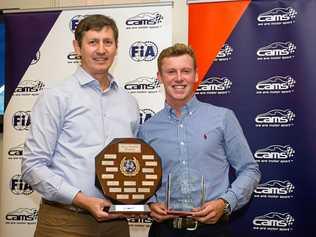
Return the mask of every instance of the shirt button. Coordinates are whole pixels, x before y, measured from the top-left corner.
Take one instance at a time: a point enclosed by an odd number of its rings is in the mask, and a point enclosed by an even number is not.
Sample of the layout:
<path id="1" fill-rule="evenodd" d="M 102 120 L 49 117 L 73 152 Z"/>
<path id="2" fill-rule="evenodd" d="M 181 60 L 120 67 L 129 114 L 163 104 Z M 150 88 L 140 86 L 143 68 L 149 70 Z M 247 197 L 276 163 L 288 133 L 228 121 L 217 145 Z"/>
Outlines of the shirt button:
<path id="1" fill-rule="evenodd" d="M 180 146 L 181 144 L 183 147 L 184 143 L 185 142 L 180 142 Z"/>
<path id="2" fill-rule="evenodd" d="M 182 128 L 183 128 L 183 124 L 180 124 L 179 127 Z"/>

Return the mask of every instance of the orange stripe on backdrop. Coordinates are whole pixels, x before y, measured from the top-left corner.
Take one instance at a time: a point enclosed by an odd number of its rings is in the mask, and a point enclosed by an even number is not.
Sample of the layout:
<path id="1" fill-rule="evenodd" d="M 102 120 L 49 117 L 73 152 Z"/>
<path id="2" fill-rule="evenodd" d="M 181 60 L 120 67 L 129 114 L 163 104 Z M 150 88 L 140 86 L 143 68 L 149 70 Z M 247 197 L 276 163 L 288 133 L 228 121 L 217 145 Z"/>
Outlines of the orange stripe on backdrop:
<path id="1" fill-rule="evenodd" d="M 199 78 L 196 88 L 203 79 L 211 66 L 217 54 L 232 32 L 244 12 L 247 8 L 251 1 L 252 0 L 239 0 L 241 1 L 227 2 L 189 4 L 189 43 L 195 51 L 197 59 Z"/>

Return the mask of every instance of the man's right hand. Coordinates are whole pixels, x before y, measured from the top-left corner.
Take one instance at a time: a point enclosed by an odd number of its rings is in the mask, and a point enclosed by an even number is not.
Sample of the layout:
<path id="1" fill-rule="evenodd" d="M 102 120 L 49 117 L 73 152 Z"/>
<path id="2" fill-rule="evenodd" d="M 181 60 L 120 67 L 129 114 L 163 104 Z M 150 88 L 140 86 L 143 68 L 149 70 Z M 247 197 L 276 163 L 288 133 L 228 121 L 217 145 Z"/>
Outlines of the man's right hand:
<path id="1" fill-rule="evenodd" d="M 150 216 L 157 222 L 160 222 L 158 223 L 165 221 L 165 220 L 175 218 L 176 216 L 168 214 L 167 209 L 167 208 L 164 203 L 150 203 L 149 206 L 151 210 Z"/>
<path id="2" fill-rule="evenodd" d="M 101 199 L 93 197 L 90 197 L 81 192 L 78 192 L 73 200 L 73 204 L 90 212 L 94 217 L 97 221 L 105 221 L 124 217 L 120 214 L 111 214 L 106 211 L 105 210 L 109 208 L 112 204 L 109 200 Z"/>

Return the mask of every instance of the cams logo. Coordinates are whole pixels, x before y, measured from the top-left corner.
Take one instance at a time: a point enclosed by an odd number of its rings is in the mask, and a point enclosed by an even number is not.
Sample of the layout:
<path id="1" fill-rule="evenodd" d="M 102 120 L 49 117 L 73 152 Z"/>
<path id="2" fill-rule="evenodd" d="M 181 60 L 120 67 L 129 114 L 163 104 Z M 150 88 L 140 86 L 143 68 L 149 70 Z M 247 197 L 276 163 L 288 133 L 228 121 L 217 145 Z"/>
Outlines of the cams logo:
<path id="1" fill-rule="evenodd" d="M 293 120 L 294 122 L 295 114 L 289 109 L 282 110 L 280 109 L 274 109 L 264 113 L 260 114 L 256 116 L 255 120 L 256 124 L 256 127 L 289 127 L 294 126 Z"/>
<path id="2" fill-rule="evenodd" d="M 268 182 L 261 184 L 258 185 L 254 192 L 254 197 L 261 198 L 273 198 L 286 199 L 293 198 L 293 195 L 291 195 L 294 191 L 294 186 L 290 181 L 286 180 L 287 181 L 273 180 L 268 181 Z"/>
<path id="3" fill-rule="evenodd" d="M 6 214 L 6 224 L 36 224 L 37 219 L 38 215 L 38 211 L 36 209 L 32 208 L 21 208 L 17 209 Z"/>
<path id="4" fill-rule="evenodd" d="M 227 61 L 231 60 L 231 55 L 233 51 L 233 49 L 230 45 L 226 44 L 224 44 L 224 45 L 220 50 L 217 55 L 214 61 L 219 61 L 219 62 L 223 61 Z"/>
<path id="5" fill-rule="evenodd" d="M 33 65 L 37 63 L 40 59 L 40 51 L 37 51 L 34 57 L 31 62 L 31 65 Z"/>
<path id="6" fill-rule="evenodd" d="M 10 188 L 12 193 L 16 195 L 29 195 L 34 192 L 31 186 L 22 180 L 21 175 L 15 175 L 11 178 L 10 183 Z"/>
<path id="7" fill-rule="evenodd" d="M 80 63 L 81 59 L 81 57 L 77 54 L 74 52 L 72 52 L 68 54 L 67 57 L 67 63 L 70 63 L 68 64 L 72 63 L 76 64 Z"/>
<path id="8" fill-rule="evenodd" d="M 264 12 L 258 15 L 257 19 L 258 23 L 259 26 L 263 26 L 287 24 L 291 24 L 295 23 L 295 19 L 297 14 L 297 12 L 294 8 L 290 7 L 286 8 L 275 8 L 266 12 Z"/>
<path id="9" fill-rule="evenodd" d="M 259 149 L 254 153 L 255 160 L 259 163 L 289 163 L 293 162 L 294 154 L 295 154 L 295 150 L 289 145 L 281 146 L 283 145 L 272 145 L 265 148 Z"/>
<path id="10" fill-rule="evenodd" d="M 128 92 L 132 94 L 135 93 L 156 93 L 160 92 L 160 84 L 158 80 L 154 77 L 140 77 L 128 82 L 124 85 L 124 87 Z"/>
<path id="11" fill-rule="evenodd" d="M 69 27 L 72 33 L 73 32 L 74 32 L 76 28 L 80 21 L 86 17 L 87 16 L 89 15 L 77 15 L 73 17 L 72 17 L 69 23 Z"/>
<path id="12" fill-rule="evenodd" d="M 25 81 L 21 81 L 15 90 L 14 95 L 15 96 L 35 96 L 39 95 L 42 90 L 44 89 L 45 85 L 45 83 L 39 80 L 23 80 Z"/>
<path id="13" fill-rule="evenodd" d="M 12 118 L 12 125 L 16 130 L 21 131 L 25 130 L 29 130 L 29 128 L 31 124 L 31 111 L 16 111 Z"/>
<path id="14" fill-rule="evenodd" d="M 150 41 L 141 42 L 143 41 L 137 41 L 132 44 L 129 50 L 129 53 L 132 60 L 137 62 L 144 61 L 151 61 L 155 59 L 157 57 L 158 53 L 158 49 L 157 45 L 154 42 Z"/>
<path id="15" fill-rule="evenodd" d="M 256 90 L 257 88 L 256 94 L 273 94 L 286 93 L 290 93 L 294 92 L 294 88 L 296 81 L 290 76 L 282 77 L 284 76 L 273 76 L 266 80 L 261 81 L 256 84 Z"/>
<path id="16" fill-rule="evenodd" d="M 149 109 L 141 109 L 140 112 L 140 124 L 142 124 L 147 120 L 151 118 L 151 117 L 155 115 L 155 112 L 153 110 Z"/>
<path id="17" fill-rule="evenodd" d="M 291 59 L 295 57 L 296 46 L 291 42 L 274 42 L 269 45 L 262 47 L 257 50 L 257 60 L 282 60 Z"/>
<path id="18" fill-rule="evenodd" d="M 161 27 L 162 23 L 163 17 L 160 13 L 156 12 L 150 13 L 151 12 L 147 12 L 145 13 L 141 13 L 126 20 L 125 25 L 126 23 L 126 29 L 137 29 L 152 28 L 156 28 Z"/>
<path id="19" fill-rule="evenodd" d="M 294 223 L 294 218 L 288 213 L 270 212 L 270 213 L 260 216 L 255 217 L 252 222 L 253 224 L 253 229 L 258 230 L 280 231 L 292 231 L 293 229 L 292 227 Z"/>
<path id="20" fill-rule="evenodd" d="M 147 226 L 149 227 L 152 223 L 153 221 L 151 217 L 146 215 L 147 216 L 141 217 L 128 217 L 127 220 L 129 224 L 129 226 Z"/>
<path id="21" fill-rule="evenodd" d="M 205 79 L 198 87 L 195 94 L 216 94 L 221 95 L 228 94 L 231 92 L 230 89 L 232 85 L 232 81 L 225 77 L 212 77 Z"/>
<path id="22" fill-rule="evenodd" d="M 19 146 L 11 147 L 8 151 L 8 159 L 14 160 L 17 159 L 21 159 L 23 155 L 24 146 L 23 142 L 22 144 L 17 145 Z"/>

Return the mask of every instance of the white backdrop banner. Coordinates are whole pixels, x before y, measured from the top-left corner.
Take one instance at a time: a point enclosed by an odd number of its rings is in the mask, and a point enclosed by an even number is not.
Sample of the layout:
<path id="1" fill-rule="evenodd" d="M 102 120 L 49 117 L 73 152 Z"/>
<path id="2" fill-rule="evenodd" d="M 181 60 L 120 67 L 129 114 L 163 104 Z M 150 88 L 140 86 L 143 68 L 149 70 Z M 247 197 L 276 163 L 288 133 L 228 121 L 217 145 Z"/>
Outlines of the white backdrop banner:
<path id="1" fill-rule="evenodd" d="M 73 73 L 80 62 L 72 47 L 73 35 L 74 30 L 80 20 L 87 15 L 96 14 L 103 14 L 112 17 L 117 23 L 119 30 L 119 41 L 118 54 L 112 67 L 111 72 L 123 88 L 136 97 L 141 109 L 141 122 L 145 121 L 163 107 L 164 98 L 163 91 L 156 78 L 157 67 L 156 63 L 157 57 L 162 49 L 171 45 L 172 41 L 172 29 L 171 2 L 166 2 L 157 4 L 141 5 L 117 5 L 79 9 L 68 9 L 39 11 L 5 12 L 6 31 L 8 40 L 6 61 L 7 65 L 6 76 L 7 82 L 6 89 L 9 100 L 4 119 L 3 164 L 1 174 L 1 221 L 0 236 L 32 236 L 36 225 L 38 208 L 41 197 L 26 183 L 21 178 L 20 164 L 23 153 L 23 144 L 31 122 L 31 108 L 41 91 L 56 85 Z M 131 236 L 146 236 L 150 222 L 149 219 L 130 219 Z"/>

